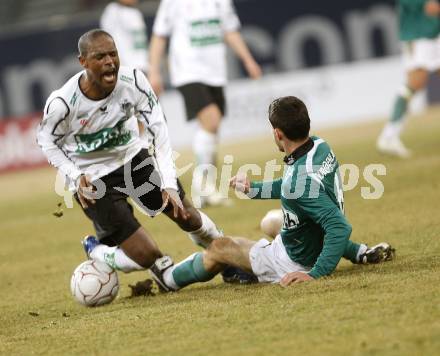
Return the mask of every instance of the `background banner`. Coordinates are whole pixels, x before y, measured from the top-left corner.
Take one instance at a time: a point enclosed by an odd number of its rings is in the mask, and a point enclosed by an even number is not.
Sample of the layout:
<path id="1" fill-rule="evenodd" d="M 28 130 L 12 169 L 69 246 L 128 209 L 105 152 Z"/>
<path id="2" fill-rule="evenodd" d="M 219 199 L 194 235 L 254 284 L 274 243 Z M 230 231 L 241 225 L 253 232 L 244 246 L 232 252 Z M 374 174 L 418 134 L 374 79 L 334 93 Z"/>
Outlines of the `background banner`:
<path id="1" fill-rule="evenodd" d="M 242 32 L 255 56 L 262 65 L 265 73 L 296 70 L 302 68 L 333 64 L 398 54 L 396 17 L 393 0 L 324 1 L 252 0 L 234 1 L 243 25 Z M 52 90 L 59 87 L 72 75 L 80 70 L 77 58 L 77 40 L 82 33 L 98 26 L 98 21 L 78 19 L 62 25 L 54 21 L 38 27 L 9 34 L 0 34 L 0 119 L 7 117 L 21 117 L 30 113 L 42 110 L 45 100 Z M 242 69 L 234 56 L 229 56 L 229 69 L 230 77 L 235 78 L 242 76 Z M 146 16 L 150 34 L 153 21 L 153 16 Z"/>

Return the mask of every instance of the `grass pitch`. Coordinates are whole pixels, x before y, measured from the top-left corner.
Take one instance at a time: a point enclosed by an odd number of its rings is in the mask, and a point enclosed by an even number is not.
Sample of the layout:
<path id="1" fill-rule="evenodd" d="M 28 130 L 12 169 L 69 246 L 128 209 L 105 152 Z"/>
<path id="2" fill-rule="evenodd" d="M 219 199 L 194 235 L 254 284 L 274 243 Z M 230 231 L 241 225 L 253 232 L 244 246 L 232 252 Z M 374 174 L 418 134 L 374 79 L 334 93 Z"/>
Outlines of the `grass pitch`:
<path id="1" fill-rule="evenodd" d="M 354 163 L 362 169 L 370 163 L 384 163 L 388 174 L 381 178 L 385 187 L 385 194 L 379 200 L 363 200 L 360 187 L 368 185 L 362 178 L 356 188 L 345 193 L 347 215 L 353 226 L 352 240 L 373 244 L 385 240 L 397 248 L 397 261 L 375 266 L 354 266 L 344 260 L 331 277 L 285 289 L 277 285 L 232 286 L 223 284 L 219 277 L 209 283 L 196 285 L 177 293 L 152 297 L 129 299 L 128 284 L 146 277 L 146 273 L 119 274 L 121 288 L 119 297 L 110 305 L 93 309 L 80 306 L 70 296 L 69 283 L 72 270 L 85 259 L 80 243 L 81 237 L 92 231 L 92 227 L 78 206 L 66 210 L 59 220 L 52 215 L 60 198 L 53 192 L 55 172 L 50 169 L 0 176 L 0 229 L 1 233 L 0 268 L 0 354 L 41 355 L 79 354 L 113 355 L 429 355 L 440 354 L 440 226 L 439 195 L 440 151 L 440 109 L 436 108 L 411 120 L 404 139 L 416 154 L 409 160 L 399 160 L 379 155 L 374 148 L 374 142 L 381 127 L 379 123 L 317 132 L 331 144 L 341 163 Z M 258 239 L 261 235 L 258 228 L 259 221 L 268 209 L 279 207 L 277 201 L 263 202 L 236 200 L 234 206 L 227 208 L 210 208 L 205 210 L 227 234 Z M 163 250 L 169 253 L 178 261 L 197 249 L 187 237 L 163 216 L 152 219 L 139 215 L 139 219 L 152 234 Z M 222 154 L 234 153 L 233 173 L 243 163 L 257 163 L 264 167 L 264 162 L 281 157 L 268 137 L 245 144 L 224 146 Z M 178 162 L 179 167 L 192 159 L 187 153 Z M 189 174 L 182 177 L 186 188 L 189 183 Z"/>

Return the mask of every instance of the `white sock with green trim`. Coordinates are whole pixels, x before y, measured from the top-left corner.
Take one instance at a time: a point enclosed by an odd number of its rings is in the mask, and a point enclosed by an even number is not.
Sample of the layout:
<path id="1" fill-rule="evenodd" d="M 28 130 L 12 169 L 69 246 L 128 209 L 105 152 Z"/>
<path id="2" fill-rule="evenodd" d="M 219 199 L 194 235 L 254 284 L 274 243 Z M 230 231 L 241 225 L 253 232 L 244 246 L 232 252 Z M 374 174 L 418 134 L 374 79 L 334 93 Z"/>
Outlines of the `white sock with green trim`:
<path id="1" fill-rule="evenodd" d="M 95 260 L 106 263 L 111 267 L 117 270 L 127 273 L 134 271 L 145 270 L 145 268 L 141 266 L 126 255 L 124 251 L 120 248 L 116 246 L 114 247 L 110 247 L 104 244 L 100 244 L 95 247 L 90 254 L 90 257 Z"/>

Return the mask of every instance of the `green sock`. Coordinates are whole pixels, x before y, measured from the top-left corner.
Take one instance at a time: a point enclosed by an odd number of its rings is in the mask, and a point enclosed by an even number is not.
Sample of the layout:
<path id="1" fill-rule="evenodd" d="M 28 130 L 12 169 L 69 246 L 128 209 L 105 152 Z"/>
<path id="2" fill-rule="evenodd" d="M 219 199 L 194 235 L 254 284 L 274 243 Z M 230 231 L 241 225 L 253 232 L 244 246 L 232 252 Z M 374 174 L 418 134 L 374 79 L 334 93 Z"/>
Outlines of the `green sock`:
<path id="1" fill-rule="evenodd" d="M 349 260 L 353 263 L 355 264 L 358 263 L 357 257 L 359 250 L 361 247 L 361 245 L 348 240 L 343 256 L 345 258 Z"/>
<path id="2" fill-rule="evenodd" d="M 408 105 L 409 102 L 413 94 L 413 91 L 409 88 L 407 86 L 403 86 L 399 91 L 398 95 L 395 101 L 391 118 L 391 122 L 397 122 L 403 120 L 407 111 Z"/>
<path id="3" fill-rule="evenodd" d="M 199 282 L 203 282 L 211 280 L 217 273 L 210 272 L 206 270 L 203 264 L 203 253 L 199 252 L 192 255 L 174 267 L 172 273 L 173 278 L 177 286 L 181 288 L 194 283 Z"/>
<path id="4" fill-rule="evenodd" d="M 391 118 L 391 122 L 394 122 L 401 121 L 404 117 L 406 113 L 408 104 L 408 100 L 404 97 L 400 96 L 398 96 L 395 101 Z"/>

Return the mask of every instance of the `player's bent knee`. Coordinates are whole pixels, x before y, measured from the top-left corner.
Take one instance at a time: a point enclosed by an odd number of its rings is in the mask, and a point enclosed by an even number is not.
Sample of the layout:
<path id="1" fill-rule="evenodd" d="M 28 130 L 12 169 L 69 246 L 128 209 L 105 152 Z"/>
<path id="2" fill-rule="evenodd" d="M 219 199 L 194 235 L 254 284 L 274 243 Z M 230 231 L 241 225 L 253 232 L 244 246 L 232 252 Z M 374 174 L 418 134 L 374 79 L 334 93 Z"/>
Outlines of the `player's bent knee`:
<path id="1" fill-rule="evenodd" d="M 408 78 L 408 86 L 415 92 L 416 92 L 425 88 L 427 84 L 428 80 L 428 72 L 427 72 L 423 70 L 418 70 L 411 73 L 410 74 Z"/>
<path id="2" fill-rule="evenodd" d="M 214 239 L 206 250 L 206 256 L 211 260 L 221 263 L 223 262 L 225 258 L 224 257 L 228 255 L 228 251 L 232 248 L 235 243 L 234 242 L 231 238 L 225 237 L 221 237 L 223 238 Z"/>

